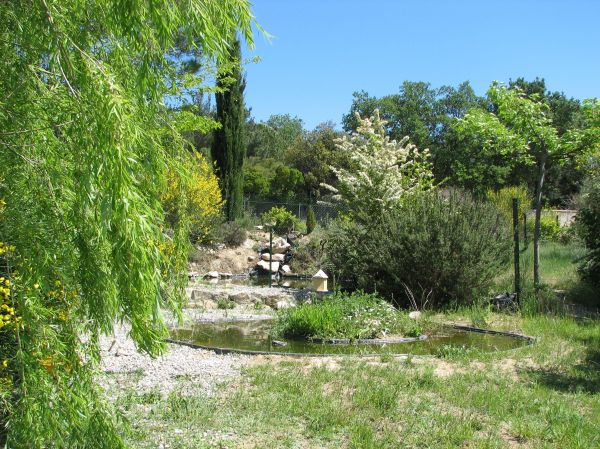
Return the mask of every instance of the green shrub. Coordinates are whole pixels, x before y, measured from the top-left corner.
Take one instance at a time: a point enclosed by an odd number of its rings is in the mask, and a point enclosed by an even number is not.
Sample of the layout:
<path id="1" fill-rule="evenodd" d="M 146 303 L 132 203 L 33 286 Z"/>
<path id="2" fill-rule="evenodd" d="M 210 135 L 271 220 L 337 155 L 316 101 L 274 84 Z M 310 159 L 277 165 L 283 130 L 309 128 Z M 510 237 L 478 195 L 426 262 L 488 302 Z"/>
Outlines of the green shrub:
<path id="1" fill-rule="evenodd" d="M 317 223 L 316 222 L 316 217 L 313 209 L 312 206 L 309 206 L 307 211 L 306 222 L 306 230 L 307 234 L 310 234 L 315 228 Z"/>
<path id="2" fill-rule="evenodd" d="M 358 291 L 351 294 L 342 293 L 338 292 L 320 299 L 314 298 L 312 303 L 306 303 L 294 308 L 286 309 L 280 314 L 280 318 L 274 331 L 274 335 L 290 338 L 374 338 L 387 335 L 418 336 L 422 334 L 422 321 L 411 320 L 406 312 L 400 312 L 376 294 L 368 294 Z"/>
<path id="3" fill-rule="evenodd" d="M 557 236 L 557 241 L 563 245 L 567 245 L 573 242 L 578 240 L 578 237 L 576 227 L 572 225 L 569 225 L 561 227 Z"/>
<path id="4" fill-rule="evenodd" d="M 322 267 L 324 260 L 324 247 L 323 233 L 316 231 L 311 234 L 296 241 L 294 248 L 293 257 L 290 262 L 290 267 L 294 273 L 300 273 L 313 274 Z"/>
<path id="5" fill-rule="evenodd" d="M 577 225 L 579 232 L 588 252 L 580 268 L 580 272 L 583 278 L 600 289 L 600 183 L 600 174 L 587 180 L 584 186 L 583 193 L 584 203 L 577 217 Z"/>
<path id="6" fill-rule="evenodd" d="M 225 298 L 219 298 L 217 302 L 217 308 L 222 310 L 226 310 L 235 308 L 235 302 Z"/>
<path id="7" fill-rule="evenodd" d="M 558 221 L 557 217 L 548 211 L 543 211 L 540 221 L 541 232 L 540 235 L 541 240 L 556 242 L 560 242 L 562 229 Z M 535 218 L 531 217 L 527 222 L 528 235 L 533 239 L 535 222 Z"/>
<path id="8" fill-rule="evenodd" d="M 261 217 L 263 224 L 270 223 L 276 223 L 273 229 L 276 234 L 285 234 L 298 227 L 300 222 L 295 215 L 283 207 L 274 207 L 264 213 Z"/>
<path id="9" fill-rule="evenodd" d="M 222 239 L 224 244 L 229 247 L 234 248 L 238 247 L 243 244 L 247 237 L 247 233 L 246 229 L 236 222 L 225 222 L 222 227 Z"/>
<path id="10" fill-rule="evenodd" d="M 492 282 L 500 270 L 504 268 L 510 259 L 511 249 L 511 231 L 506 220 L 492 203 L 473 200 L 470 195 L 453 192 L 447 199 L 436 193 L 416 195 L 405 201 L 401 207 L 374 218 L 371 224 L 359 224 L 339 218 L 328 232 L 327 255 L 328 264 L 342 284 L 349 289 L 362 289 L 366 291 L 378 291 L 394 303 L 409 304 L 407 289 L 418 298 L 426 298 L 430 306 L 450 303 L 471 304 L 490 293 Z"/>

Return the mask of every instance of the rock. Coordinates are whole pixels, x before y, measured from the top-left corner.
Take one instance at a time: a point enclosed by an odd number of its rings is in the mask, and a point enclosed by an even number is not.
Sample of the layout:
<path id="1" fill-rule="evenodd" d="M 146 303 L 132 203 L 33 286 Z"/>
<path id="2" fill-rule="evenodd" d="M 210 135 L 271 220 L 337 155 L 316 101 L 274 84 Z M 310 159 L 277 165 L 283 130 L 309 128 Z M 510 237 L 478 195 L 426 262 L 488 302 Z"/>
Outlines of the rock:
<path id="1" fill-rule="evenodd" d="M 209 299 L 205 299 L 196 303 L 196 306 L 201 309 L 208 310 L 213 310 L 218 308 L 218 303 Z"/>
<path id="2" fill-rule="evenodd" d="M 238 292 L 234 292 L 229 294 L 228 299 L 238 304 L 248 304 L 252 302 L 249 292 L 240 291 Z"/>
<path id="3" fill-rule="evenodd" d="M 289 265 L 284 265 L 281 267 L 281 271 L 285 274 L 287 274 L 291 272 L 291 267 L 290 269 Z"/>
<path id="4" fill-rule="evenodd" d="M 272 261 L 283 262 L 284 260 L 284 255 L 282 254 L 276 254 L 270 255 L 268 252 L 266 253 L 261 254 L 261 259 L 265 261 L 274 260 Z"/>
<path id="5" fill-rule="evenodd" d="M 420 319 L 421 315 L 422 315 L 420 311 L 414 311 L 410 312 L 409 315 L 408 315 L 410 319 L 416 320 Z"/>
<path id="6" fill-rule="evenodd" d="M 264 304 L 272 308 L 283 308 L 296 305 L 297 301 L 300 300 L 299 292 L 295 290 L 252 286 L 244 286 L 216 287 L 204 285 L 197 285 L 186 289 L 189 299 L 188 308 L 202 308 L 208 310 L 217 308 L 218 301 L 223 299 L 238 304 Z"/>
<path id="7" fill-rule="evenodd" d="M 269 272 L 269 265 L 271 265 L 271 273 L 277 273 L 279 270 L 279 262 L 270 262 L 262 260 L 257 263 L 257 267 L 265 271 Z"/>
<path id="8" fill-rule="evenodd" d="M 261 225 L 258 225 L 254 227 L 256 230 L 262 230 L 265 228 Z"/>
<path id="9" fill-rule="evenodd" d="M 503 310 L 510 309 L 516 307 L 517 303 L 517 295 L 514 293 L 510 294 L 507 292 L 498 295 L 494 297 L 493 303 L 497 310 Z"/>
<path id="10" fill-rule="evenodd" d="M 247 260 L 248 262 L 252 262 L 256 261 L 256 257 L 254 256 L 248 256 Z"/>
<path id="11" fill-rule="evenodd" d="M 272 342 L 271 342 L 273 346 L 278 346 L 282 347 L 287 346 L 287 343 L 283 341 L 276 340 L 272 340 Z"/>
<path id="12" fill-rule="evenodd" d="M 224 272 L 226 273 L 218 273 L 219 275 L 219 277 L 225 278 L 229 278 L 233 277 L 233 274 L 229 272 Z"/>
<path id="13" fill-rule="evenodd" d="M 219 278 L 219 274 L 218 271 L 208 271 L 210 272 L 206 273 L 205 277 L 208 278 L 218 279 Z"/>
<path id="14" fill-rule="evenodd" d="M 287 252 L 291 246 L 284 238 L 279 237 L 274 239 L 273 240 L 272 245 L 274 255 L 275 254 L 283 254 Z"/>
<path id="15" fill-rule="evenodd" d="M 275 307 L 278 310 L 284 309 L 292 307 L 292 304 L 287 300 L 280 300 L 276 302 Z"/>

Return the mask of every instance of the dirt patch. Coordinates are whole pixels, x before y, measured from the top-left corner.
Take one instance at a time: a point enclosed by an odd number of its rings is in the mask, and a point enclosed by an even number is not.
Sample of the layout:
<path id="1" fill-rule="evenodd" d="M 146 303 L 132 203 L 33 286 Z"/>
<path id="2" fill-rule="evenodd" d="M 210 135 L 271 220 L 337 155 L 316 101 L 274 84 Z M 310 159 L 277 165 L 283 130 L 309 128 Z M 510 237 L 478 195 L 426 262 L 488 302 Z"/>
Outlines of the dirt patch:
<path id="1" fill-rule="evenodd" d="M 465 372 L 464 369 L 460 368 L 456 365 L 442 360 L 438 360 L 434 365 L 433 373 L 438 377 L 442 378 L 446 378 L 452 376 L 456 374 L 461 374 Z"/>
<path id="2" fill-rule="evenodd" d="M 508 447 L 512 449 L 516 449 L 529 448 L 530 446 L 525 438 L 513 435 L 506 424 L 501 427 L 500 434 L 501 439 L 506 443 L 507 443 Z"/>
<path id="3" fill-rule="evenodd" d="M 275 364 L 287 362 L 291 362 L 298 365 L 305 375 L 307 373 L 312 369 L 325 367 L 330 370 L 335 371 L 340 368 L 340 359 L 335 357 L 307 357 L 301 358 L 282 355 L 258 355 L 252 357 L 249 363 L 249 366 L 258 366 L 268 364 Z"/>
<path id="4" fill-rule="evenodd" d="M 202 275 L 210 271 L 217 271 L 222 273 L 245 274 L 256 264 L 256 260 L 248 261 L 252 257 L 257 258 L 257 253 L 256 249 L 259 244 L 259 242 L 253 238 L 248 238 L 242 245 L 236 248 L 231 248 L 225 247 L 221 249 L 203 248 L 197 248 L 192 255 L 192 260 L 189 267 L 191 272 L 196 272 Z"/>

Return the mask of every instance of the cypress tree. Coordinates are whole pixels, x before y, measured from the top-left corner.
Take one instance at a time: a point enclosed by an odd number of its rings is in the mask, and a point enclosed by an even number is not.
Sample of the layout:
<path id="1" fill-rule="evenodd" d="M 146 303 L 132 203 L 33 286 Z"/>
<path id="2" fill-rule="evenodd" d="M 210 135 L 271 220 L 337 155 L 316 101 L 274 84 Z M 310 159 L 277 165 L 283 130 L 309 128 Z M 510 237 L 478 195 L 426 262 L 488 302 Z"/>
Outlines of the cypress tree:
<path id="1" fill-rule="evenodd" d="M 306 230 L 307 234 L 310 234 L 315 228 L 317 223 L 316 222 L 316 218 L 315 213 L 312 206 L 309 206 L 307 211 L 306 220 Z"/>
<path id="2" fill-rule="evenodd" d="M 216 164 L 222 193 L 225 203 L 226 220 L 231 221 L 242 216 L 243 202 L 243 164 L 245 156 L 245 135 L 244 131 L 245 117 L 244 98 L 245 80 L 241 67 L 241 51 L 240 42 L 236 38 L 231 47 L 229 58 L 220 61 L 219 73 L 217 79 L 217 86 L 218 90 L 216 94 L 217 118 L 222 127 L 214 132 L 214 139 L 211 148 L 212 157 Z"/>

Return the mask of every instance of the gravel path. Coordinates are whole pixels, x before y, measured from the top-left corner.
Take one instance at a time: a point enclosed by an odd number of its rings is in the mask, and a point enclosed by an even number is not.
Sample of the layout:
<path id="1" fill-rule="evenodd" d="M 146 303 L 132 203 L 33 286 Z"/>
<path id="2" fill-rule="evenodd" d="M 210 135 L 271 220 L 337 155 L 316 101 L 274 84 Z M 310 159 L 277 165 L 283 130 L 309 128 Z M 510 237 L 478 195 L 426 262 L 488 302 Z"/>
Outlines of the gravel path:
<path id="1" fill-rule="evenodd" d="M 248 358 L 240 355 L 218 355 L 212 352 L 173 344 L 169 344 L 168 352 L 162 356 L 155 358 L 137 352 L 134 343 L 127 335 L 127 329 L 123 327 L 115 328 L 115 337 L 102 337 L 101 342 L 102 370 L 109 375 L 102 376 L 101 382 L 109 394 L 117 388 L 121 389 L 126 384 L 133 387 L 139 393 L 158 390 L 165 395 L 182 384 L 192 394 L 200 393 L 210 395 L 218 384 L 231 381 L 240 376 L 241 367 L 248 363 Z"/>

